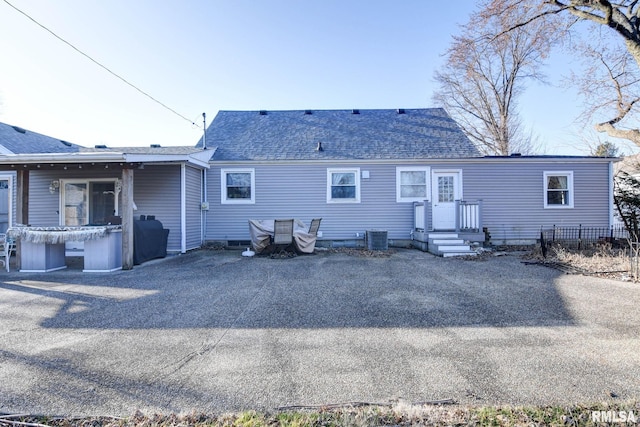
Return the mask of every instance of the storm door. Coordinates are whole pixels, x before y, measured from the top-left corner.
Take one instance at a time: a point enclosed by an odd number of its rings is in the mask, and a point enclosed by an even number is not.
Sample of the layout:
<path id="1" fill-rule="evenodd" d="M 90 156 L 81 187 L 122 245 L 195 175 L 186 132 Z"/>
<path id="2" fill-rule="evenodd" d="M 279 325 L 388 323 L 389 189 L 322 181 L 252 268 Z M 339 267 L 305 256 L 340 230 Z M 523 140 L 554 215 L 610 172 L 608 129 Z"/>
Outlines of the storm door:
<path id="1" fill-rule="evenodd" d="M 11 198 L 11 178 L 0 177 L 0 233 L 5 233 L 10 226 Z"/>

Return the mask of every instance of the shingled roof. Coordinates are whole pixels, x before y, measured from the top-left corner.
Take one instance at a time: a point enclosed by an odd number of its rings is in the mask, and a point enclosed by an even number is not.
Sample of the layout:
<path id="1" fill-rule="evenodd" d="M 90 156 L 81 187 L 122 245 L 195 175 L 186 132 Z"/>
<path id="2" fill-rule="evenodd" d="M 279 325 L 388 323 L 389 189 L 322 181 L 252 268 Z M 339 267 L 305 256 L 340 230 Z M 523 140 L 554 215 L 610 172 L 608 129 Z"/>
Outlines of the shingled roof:
<path id="1" fill-rule="evenodd" d="M 375 110 L 307 110 L 285 111 L 220 111 L 208 128 L 206 134 L 207 147 L 217 148 L 212 160 L 226 161 L 277 160 L 385 160 L 477 157 L 481 154 L 444 110 L 440 108 L 425 109 Z M 197 145 L 202 148 L 202 138 Z M 321 151 L 317 149 L 320 142 L 322 147 Z"/>
<path id="2" fill-rule="evenodd" d="M 21 154 L 44 153 L 62 153 L 79 152 L 80 146 L 58 139 L 47 136 L 15 126 L 9 125 L 4 123 L 0 123 L 0 152 L 4 154 Z"/>

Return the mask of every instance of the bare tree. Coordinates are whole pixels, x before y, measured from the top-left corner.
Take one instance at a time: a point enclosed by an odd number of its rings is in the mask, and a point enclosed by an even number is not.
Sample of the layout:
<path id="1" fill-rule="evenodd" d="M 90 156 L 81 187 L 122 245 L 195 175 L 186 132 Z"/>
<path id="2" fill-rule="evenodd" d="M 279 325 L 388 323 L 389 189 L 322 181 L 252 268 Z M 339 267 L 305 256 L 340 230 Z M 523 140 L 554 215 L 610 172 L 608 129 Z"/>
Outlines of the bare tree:
<path id="1" fill-rule="evenodd" d="M 616 208 L 619 219 L 624 223 L 625 227 L 631 235 L 633 241 L 640 239 L 640 180 L 637 175 L 626 171 L 619 171 L 614 178 L 614 204 Z M 638 165 L 636 163 L 635 167 L 637 172 Z"/>
<path id="2" fill-rule="evenodd" d="M 605 133 L 609 136 L 626 139 L 638 144 L 634 136 L 638 130 L 628 126 L 637 124 L 639 110 L 635 106 L 640 100 L 640 69 L 631 55 L 621 44 L 612 39 L 612 34 L 601 34 L 601 29 L 594 28 L 589 32 L 592 36 L 588 42 L 578 43 L 574 51 L 579 52 L 583 63 L 583 68 L 578 72 L 572 73 L 570 80 L 572 84 L 577 86 L 584 101 L 583 111 L 580 117 L 585 124 L 590 125 L 595 123 L 594 128 L 597 132 Z"/>
<path id="3" fill-rule="evenodd" d="M 506 33 L 552 18 L 563 17 L 569 25 L 582 21 L 590 22 L 597 27 L 611 29 L 610 34 L 624 52 L 613 49 L 616 45 L 600 43 L 587 49 L 578 49 L 577 54 L 588 60 L 594 61 L 590 71 L 585 72 L 579 82 L 583 87 L 592 78 L 588 98 L 592 101 L 587 114 L 592 116 L 595 112 L 606 114 L 606 118 L 600 118 L 594 126 L 597 132 L 605 132 L 608 136 L 629 140 L 640 147 L 640 131 L 633 116 L 637 109 L 638 93 L 636 86 L 638 73 L 640 66 L 640 2 L 636 0 L 621 0 L 616 2 L 605 0 L 538 0 L 534 2 L 523 0 L 494 1 L 500 5 L 493 13 L 506 13 L 514 9 L 521 9 L 524 4 L 533 4 L 527 16 L 512 23 L 511 27 L 505 30 Z M 598 41 L 604 36 L 600 31 L 590 32 L 588 43 Z M 596 74 L 591 74 L 596 64 L 599 68 Z M 592 88 L 598 91 L 591 94 Z"/>
<path id="4" fill-rule="evenodd" d="M 517 111 L 517 99 L 523 91 L 526 80 L 543 79 L 540 67 L 544 57 L 550 49 L 550 24 L 548 20 L 536 20 L 527 25 L 507 31 L 516 22 L 528 18 L 528 7 L 510 4 L 505 8 L 506 0 L 485 0 L 462 28 L 460 35 L 454 36 L 452 44 L 446 53 L 446 61 L 443 67 L 435 73 L 435 79 L 439 84 L 439 89 L 433 94 L 434 101 L 447 109 L 478 148 L 486 154 L 508 155 L 514 152 L 529 153 L 534 151 L 533 137 L 525 132 L 521 119 Z M 500 14 L 492 13 L 497 7 L 508 12 Z"/>

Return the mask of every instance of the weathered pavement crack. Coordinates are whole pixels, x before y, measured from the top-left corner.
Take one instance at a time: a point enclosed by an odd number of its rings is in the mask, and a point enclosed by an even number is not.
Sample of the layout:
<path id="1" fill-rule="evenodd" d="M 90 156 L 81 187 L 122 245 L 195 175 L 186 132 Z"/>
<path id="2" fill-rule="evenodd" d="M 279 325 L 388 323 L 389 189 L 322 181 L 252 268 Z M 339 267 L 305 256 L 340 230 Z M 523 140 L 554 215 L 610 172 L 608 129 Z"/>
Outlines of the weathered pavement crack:
<path id="1" fill-rule="evenodd" d="M 168 369 L 169 371 L 161 375 L 161 378 L 168 378 L 175 375 L 184 370 L 186 366 L 190 364 L 194 359 L 199 358 L 215 351 L 218 346 L 231 330 L 236 328 L 242 318 L 254 307 L 254 303 L 262 293 L 269 282 L 270 273 L 267 273 L 265 280 L 262 281 L 262 285 L 258 288 L 249 302 L 245 305 L 243 310 L 235 317 L 229 326 L 225 328 L 218 338 L 212 343 L 203 342 L 201 346 L 196 350 L 192 351 L 174 362 L 163 366 L 159 371 L 164 371 Z M 178 379 L 179 383 L 175 387 L 176 392 L 172 395 L 177 397 L 195 374 L 194 370 L 183 377 Z M 171 404 L 174 398 L 170 396 L 168 404 Z"/>

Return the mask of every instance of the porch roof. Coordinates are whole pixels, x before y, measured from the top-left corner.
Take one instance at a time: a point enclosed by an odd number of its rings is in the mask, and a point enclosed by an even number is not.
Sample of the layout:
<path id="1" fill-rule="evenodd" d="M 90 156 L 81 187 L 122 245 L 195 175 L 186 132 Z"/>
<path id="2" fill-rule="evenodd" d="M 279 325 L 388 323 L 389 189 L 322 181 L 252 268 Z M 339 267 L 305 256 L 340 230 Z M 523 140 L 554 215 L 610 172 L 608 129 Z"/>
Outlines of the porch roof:
<path id="1" fill-rule="evenodd" d="M 146 164 L 187 163 L 199 168 L 209 168 L 209 161 L 216 149 L 205 149 L 190 147 L 135 147 L 91 148 L 79 147 L 77 152 L 57 153 L 35 153 L 13 154 L 0 154 L 0 170 L 33 169 L 58 169 L 70 165 L 82 166 L 89 168 L 98 166 L 102 167 L 111 166 L 117 168 L 136 168 Z"/>

